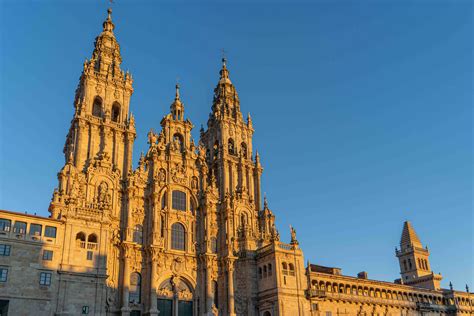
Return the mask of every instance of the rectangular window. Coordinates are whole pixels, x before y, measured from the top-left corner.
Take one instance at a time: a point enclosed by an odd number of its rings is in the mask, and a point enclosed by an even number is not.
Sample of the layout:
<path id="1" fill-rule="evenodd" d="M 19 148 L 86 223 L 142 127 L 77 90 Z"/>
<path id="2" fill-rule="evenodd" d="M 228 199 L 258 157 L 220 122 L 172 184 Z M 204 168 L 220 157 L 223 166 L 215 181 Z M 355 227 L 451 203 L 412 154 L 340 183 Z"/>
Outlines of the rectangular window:
<path id="1" fill-rule="evenodd" d="M 13 232 L 15 233 L 22 234 L 26 234 L 26 230 L 27 224 L 24 222 L 22 222 L 16 221 L 13 228 Z"/>
<path id="2" fill-rule="evenodd" d="M 9 245 L 4 244 L 0 244 L 0 256 L 10 256 L 11 246 Z"/>
<path id="3" fill-rule="evenodd" d="M 91 261 L 92 259 L 93 261 L 93 252 L 91 251 L 87 251 L 87 260 Z"/>
<path id="4" fill-rule="evenodd" d="M 7 280 L 8 273 L 8 269 L 6 268 L 0 268 L 0 282 L 6 282 Z"/>
<path id="5" fill-rule="evenodd" d="M 55 238 L 56 238 L 56 227 L 48 226 L 46 226 L 44 235 L 46 236 L 44 237 Z"/>
<path id="6" fill-rule="evenodd" d="M 11 221 L 7 219 L 0 219 L 0 231 L 9 232 L 11 229 Z"/>
<path id="7" fill-rule="evenodd" d="M 42 230 L 42 225 L 38 224 L 31 224 L 30 227 L 30 235 L 35 236 L 41 236 Z"/>
<path id="8" fill-rule="evenodd" d="M 47 261 L 51 261 L 53 258 L 53 251 L 49 250 L 44 250 L 43 253 L 43 260 Z"/>
<path id="9" fill-rule="evenodd" d="M 181 191 L 173 191 L 172 194 L 172 208 L 176 210 L 185 211 L 186 211 L 186 193 L 185 193 Z"/>
<path id="10" fill-rule="evenodd" d="M 41 272 L 40 275 L 40 285 L 44 285 L 47 286 L 51 285 L 51 283 L 52 273 L 48 272 Z"/>

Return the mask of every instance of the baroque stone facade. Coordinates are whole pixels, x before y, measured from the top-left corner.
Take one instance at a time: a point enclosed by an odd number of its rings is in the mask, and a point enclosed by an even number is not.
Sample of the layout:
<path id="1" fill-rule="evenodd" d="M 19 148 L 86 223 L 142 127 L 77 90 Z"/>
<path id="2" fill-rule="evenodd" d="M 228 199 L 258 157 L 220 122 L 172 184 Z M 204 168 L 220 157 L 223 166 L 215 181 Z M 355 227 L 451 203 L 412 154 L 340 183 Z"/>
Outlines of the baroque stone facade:
<path id="1" fill-rule="evenodd" d="M 273 214 L 261 192 L 262 167 L 258 153 L 253 155 L 252 137 L 254 130 L 250 115 L 244 121 L 237 92 L 231 81 L 224 59 L 206 129 L 201 129 L 199 142 L 195 142 L 191 135 L 193 124 L 186 118 L 178 84 L 169 112 L 161 121 L 161 130 L 148 132 L 148 151 L 140 156 L 137 168 L 132 169 L 132 151 L 136 135 L 134 118 L 130 111 L 130 99 L 133 92 L 133 76 L 122 71 L 120 48 L 114 33 L 110 9 L 102 32 L 96 39 L 92 57 L 84 63 L 74 102 L 75 111 L 64 148 L 65 164 L 58 174 L 59 183 L 50 205 L 50 219 L 0 210 L 0 315 L 264 315 L 472 315 L 473 298 L 469 292 L 440 289 L 441 276 L 431 272 L 428 249 L 423 247 L 410 223 L 404 223 L 400 248 L 396 253 L 400 263 L 401 279 L 393 283 L 371 280 L 363 272 L 356 278 L 342 275 L 340 269 L 306 264 L 293 227 L 290 244 L 280 241 Z"/>

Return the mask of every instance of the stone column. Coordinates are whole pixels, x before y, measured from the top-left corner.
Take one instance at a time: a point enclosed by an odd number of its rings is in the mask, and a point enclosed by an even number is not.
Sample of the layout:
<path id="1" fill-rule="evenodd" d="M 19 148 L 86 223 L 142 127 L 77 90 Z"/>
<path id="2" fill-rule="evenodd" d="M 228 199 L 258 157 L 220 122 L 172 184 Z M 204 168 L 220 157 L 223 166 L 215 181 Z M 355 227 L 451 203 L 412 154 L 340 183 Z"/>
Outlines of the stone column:
<path id="1" fill-rule="evenodd" d="M 124 265 L 123 274 L 123 285 L 122 302 L 121 315 L 124 316 L 130 316 L 129 299 L 130 278 L 130 274 L 128 253 L 125 253 Z"/>
<path id="2" fill-rule="evenodd" d="M 156 282 L 156 265 L 154 261 L 155 255 L 153 248 L 151 251 L 151 268 L 150 285 L 151 283 L 149 296 L 150 302 L 150 306 L 149 315 L 158 315 L 157 305 L 157 301 L 156 288 L 157 287 Z"/>
<path id="3" fill-rule="evenodd" d="M 234 270 L 233 263 L 230 259 L 228 262 L 228 315 L 233 316 L 237 314 L 235 314 L 234 299 L 234 285 L 233 278 Z"/>
<path id="4" fill-rule="evenodd" d="M 210 269 L 211 267 L 211 263 L 207 261 L 207 257 L 206 260 L 206 311 L 208 315 L 212 315 L 212 307 L 214 300 L 212 286 L 212 282 Z"/>

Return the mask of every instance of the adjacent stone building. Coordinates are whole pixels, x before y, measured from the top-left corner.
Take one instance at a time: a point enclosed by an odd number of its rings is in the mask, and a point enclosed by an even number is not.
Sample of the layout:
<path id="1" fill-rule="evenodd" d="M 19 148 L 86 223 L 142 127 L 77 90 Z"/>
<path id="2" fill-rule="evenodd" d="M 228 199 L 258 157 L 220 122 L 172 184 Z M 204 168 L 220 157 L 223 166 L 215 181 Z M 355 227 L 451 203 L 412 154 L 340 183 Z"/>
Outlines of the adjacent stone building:
<path id="1" fill-rule="evenodd" d="M 473 315 L 473 298 L 469 292 L 440 289 L 441 276 L 431 272 L 428 249 L 423 247 L 409 222 L 404 223 L 400 249 L 395 252 L 400 262 L 401 278 L 393 283 L 371 280 L 363 272 L 357 277 L 342 276 L 340 269 L 307 264 L 292 227 L 290 244 L 280 241 L 273 214 L 261 192 L 262 167 L 258 153 L 254 155 L 252 140 L 254 131 L 251 117 L 243 118 L 238 94 L 230 79 L 225 59 L 222 64 L 206 129 L 201 128 L 199 142 L 195 142 L 190 134 L 194 126 L 186 116 L 178 85 L 169 111 L 161 121 L 161 130 L 148 132 L 148 151 L 140 157 L 137 168 L 132 168 L 132 152 L 136 135 L 134 119 L 130 111 L 130 99 L 133 92 L 133 77 L 121 69 L 120 47 L 114 33 L 110 9 L 102 32 L 96 39 L 92 57 L 84 63 L 74 101 L 74 113 L 64 148 L 65 164 L 58 174 L 58 186 L 51 201 L 48 218 L 0 210 L 0 315 L 319 315 Z"/>

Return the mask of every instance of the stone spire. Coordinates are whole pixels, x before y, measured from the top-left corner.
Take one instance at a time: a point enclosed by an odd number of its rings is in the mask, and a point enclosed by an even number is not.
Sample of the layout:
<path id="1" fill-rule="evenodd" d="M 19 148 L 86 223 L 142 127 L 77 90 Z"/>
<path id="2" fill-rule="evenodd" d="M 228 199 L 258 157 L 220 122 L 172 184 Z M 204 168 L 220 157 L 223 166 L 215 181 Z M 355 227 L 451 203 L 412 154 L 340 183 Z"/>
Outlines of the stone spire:
<path id="1" fill-rule="evenodd" d="M 111 76 L 115 79 L 119 78 L 124 79 L 124 74 L 120 67 L 122 60 L 120 52 L 120 46 L 114 34 L 115 25 L 112 21 L 112 11 L 109 7 L 107 17 L 103 23 L 103 30 L 96 38 L 94 46 L 94 50 L 91 59 L 85 63 L 85 68 L 93 68 L 95 72 L 105 75 Z"/>
<path id="2" fill-rule="evenodd" d="M 217 85 L 214 91 L 214 96 L 212 110 L 216 117 L 225 118 L 232 118 L 235 120 L 243 121 L 242 115 L 240 111 L 240 103 L 239 98 L 234 85 L 232 83 L 229 76 L 229 72 L 227 66 L 227 61 L 224 57 L 222 60 L 222 67 L 220 71 L 220 77 Z"/>
<path id="3" fill-rule="evenodd" d="M 180 87 L 178 83 L 177 83 L 175 87 L 175 98 L 173 102 L 170 107 L 173 118 L 175 120 L 183 121 L 184 119 L 184 104 L 181 102 L 180 97 Z"/>
<path id="4" fill-rule="evenodd" d="M 412 245 L 416 247 L 422 248 L 422 246 L 421 242 L 414 229 L 409 221 L 405 221 L 404 224 L 402 233 L 401 238 L 400 245 L 402 249 Z"/>

